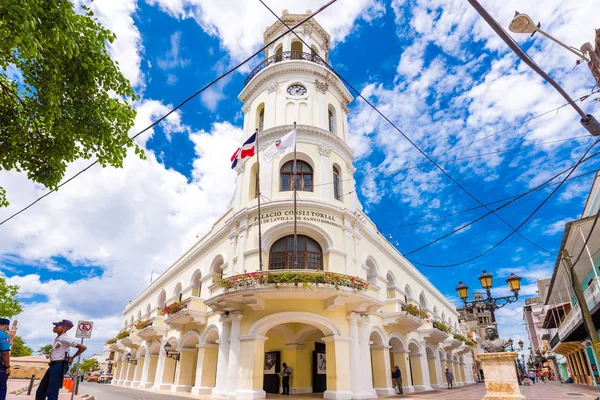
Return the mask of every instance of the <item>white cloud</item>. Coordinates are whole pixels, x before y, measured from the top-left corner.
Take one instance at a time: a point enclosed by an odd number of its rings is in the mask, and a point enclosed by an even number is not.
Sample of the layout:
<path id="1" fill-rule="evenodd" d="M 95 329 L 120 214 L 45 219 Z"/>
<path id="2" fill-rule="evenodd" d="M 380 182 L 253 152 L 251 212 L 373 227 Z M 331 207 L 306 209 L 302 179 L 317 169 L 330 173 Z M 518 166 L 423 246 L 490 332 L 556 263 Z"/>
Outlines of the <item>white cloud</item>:
<path id="1" fill-rule="evenodd" d="M 182 58 L 180 55 L 181 48 L 180 47 L 181 36 L 181 32 L 177 31 L 171 35 L 170 40 L 171 47 L 166 54 L 164 58 L 160 58 L 157 63 L 158 67 L 165 70 L 176 68 L 180 68 L 185 67 L 189 65 L 190 61 L 189 59 Z"/>
<path id="2" fill-rule="evenodd" d="M 567 223 L 574 220 L 571 218 L 563 218 L 565 219 L 558 220 L 554 222 L 547 225 L 543 232 L 546 235 L 552 236 L 556 234 L 561 233 L 563 232 L 566 224 Z"/>

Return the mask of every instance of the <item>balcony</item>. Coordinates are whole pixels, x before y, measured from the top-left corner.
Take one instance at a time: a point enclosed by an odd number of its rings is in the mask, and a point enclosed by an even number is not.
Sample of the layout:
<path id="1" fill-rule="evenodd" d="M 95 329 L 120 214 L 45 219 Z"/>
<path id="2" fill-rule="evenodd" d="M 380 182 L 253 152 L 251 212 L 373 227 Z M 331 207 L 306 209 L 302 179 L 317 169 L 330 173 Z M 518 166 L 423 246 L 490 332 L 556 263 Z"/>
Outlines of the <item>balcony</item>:
<path id="1" fill-rule="evenodd" d="M 442 347 L 446 350 L 448 351 L 457 349 L 463 345 L 464 343 L 460 340 L 456 339 L 453 337 L 446 339 L 442 344 Z"/>
<path id="2" fill-rule="evenodd" d="M 275 55 L 268 58 L 254 68 L 245 80 L 244 85 L 245 86 L 261 71 L 270 65 L 280 62 L 285 61 L 295 60 L 302 61 L 307 61 L 315 63 L 324 66 L 325 68 L 329 68 L 323 59 L 316 54 L 306 53 L 298 51 L 286 51 Z"/>
<path id="3" fill-rule="evenodd" d="M 429 321 L 425 321 L 421 328 L 418 329 L 418 331 L 428 344 L 436 345 L 443 342 L 448 339 L 452 335 L 449 333 L 447 333 L 435 327 L 432 322 L 428 320 Z"/>
<path id="4" fill-rule="evenodd" d="M 130 336 L 124 338 L 119 340 L 119 343 L 123 345 L 125 347 L 134 348 L 132 347 L 138 348 L 141 343 L 142 339 L 136 335 L 134 334 L 130 334 Z"/>
<path id="5" fill-rule="evenodd" d="M 556 333 L 552 339 L 550 341 L 550 349 L 554 349 L 559 343 L 560 341 L 560 337 L 559 333 Z"/>
<path id="6" fill-rule="evenodd" d="M 158 316 L 154 316 L 156 317 L 151 318 L 151 324 L 148 326 L 140 330 L 135 334 L 143 340 L 151 341 L 166 334 L 168 328 L 164 322 L 165 317 Z"/>
<path id="7" fill-rule="evenodd" d="M 264 309 L 268 300 L 285 300 L 289 299 L 312 300 L 322 300 L 324 309 L 329 310 L 336 310 L 344 306 L 349 312 L 374 313 L 384 305 L 376 298 L 378 290 L 362 279 L 347 275 L 321 271 L 299 270 L 279 270 L 248 273 L 237 275 L 224 279 L 210 287 L 212 297 L 204 302 L 215 312 L 223 312 L 240 310 L 243 304 L 254 310 L 260 310 Z"/>
<path id="8" fill-rule="evenodd" d="M 167 317 L 164 321 L 169 327 L 180 331 L 184 329 L 185 325 L 190 324 L 196 325 L 198 326 L 206 324 L 206 320 L 209 313 L 207 307 L 201 298 L 192 296 L 183 301 L 183 309 Z"/>

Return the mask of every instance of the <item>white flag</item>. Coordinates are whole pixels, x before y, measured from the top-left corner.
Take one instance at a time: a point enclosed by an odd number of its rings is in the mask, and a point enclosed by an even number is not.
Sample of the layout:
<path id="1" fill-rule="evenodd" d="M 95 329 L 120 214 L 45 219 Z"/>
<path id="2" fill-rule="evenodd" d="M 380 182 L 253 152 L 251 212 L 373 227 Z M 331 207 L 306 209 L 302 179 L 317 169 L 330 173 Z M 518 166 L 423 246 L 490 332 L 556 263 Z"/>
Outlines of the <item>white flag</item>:
<path id="1" fill-rule="evenodd" d="M 279 140 L 267 147 L 264 152 L 264 157 L 266 162 L 271 163 L 276 153 L 282 154 L 287 152 L 293 150 L 296 143 L 296 129 L 293 129 Z"/>

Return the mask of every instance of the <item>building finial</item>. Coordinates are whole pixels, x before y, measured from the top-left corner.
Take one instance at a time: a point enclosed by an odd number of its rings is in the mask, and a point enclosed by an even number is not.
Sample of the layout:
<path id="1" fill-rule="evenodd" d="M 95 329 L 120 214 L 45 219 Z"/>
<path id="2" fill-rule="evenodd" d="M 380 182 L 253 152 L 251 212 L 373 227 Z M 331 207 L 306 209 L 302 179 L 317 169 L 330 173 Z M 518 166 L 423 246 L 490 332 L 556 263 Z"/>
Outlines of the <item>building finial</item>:
<path id="1" fill-rule="evenodd" d="M 286 9 L 285 8 L 282 12 L 282 16 L 288 15 L 289 13 L 290 12 Z"/>

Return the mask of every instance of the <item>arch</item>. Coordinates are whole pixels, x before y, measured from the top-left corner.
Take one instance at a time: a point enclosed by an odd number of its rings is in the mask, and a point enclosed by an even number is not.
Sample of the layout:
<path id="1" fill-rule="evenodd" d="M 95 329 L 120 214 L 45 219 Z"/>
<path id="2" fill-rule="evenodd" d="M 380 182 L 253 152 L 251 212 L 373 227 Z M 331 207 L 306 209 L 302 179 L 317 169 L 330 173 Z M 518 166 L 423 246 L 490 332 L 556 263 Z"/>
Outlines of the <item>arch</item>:
<path id="1" fill-rule="evenodd" d="M 314 172 L 315 168 L 315 163 L 311 156 L 303 152 L 297 151 L 296 154 L 296 159 L 305 162 L 310 165 Z M 292 161 L 294 160 L 293 152 L 289 152 L 291 153 L 286 154 L 280 159 L 279 164 L 279 168 L 281 171 L 281 169 L 285 163 Z"/>
<path id="2" fill-rule="evenodd" d="M 263 102 L 257 106 L 256 112 L 255 123 L 255 128 L 261 131 L 264 129 L 265 113 L 265 103 Z"/>
<path id="3" fill-rule="evenodd" d="M 334 164 L 332 168 L 333 182 L 333 189 L 334 199 L 340 201 L 342 200 L 342 183 L 343 181 L 340 168 L 338 164 Z"/>
<path id="4" fill-rule="evenodd" d="M 446 316 L 444 311 L 442 311 L 441 316 L 441 321 L 445 323 L 446 323 Z"/>
<path id="5" fill-rule="evenodd" d="M 164 307 L 166 304 L 166 291 L 163 289 L 162 289 L 159 295 L 157 302 L 157 307 L 160 308 Z"/>
<path id="6" fill-rule="evenodd" d="M 414 339 L 410 339 L 407 347 L 409 354 L 414 355 L 422 355 L 422 351 L 421 347 L 418 342 Z"/>
<path id="7" fill-rule="evenodd" d="M 295 173 L 297 190 L 312 192 L 314 187 L 314 179 L 313 166 L 302 160 L 296 160 L 296 169 Z M 280 191 L 290 191 L 294 190 L 293 180 L 294 172 L 294 161 L 291 160 L 283 164 L 280 170 Z"/>
<path id="8" fill-rule="evenodd" d="M 175 287 L 173 291 L 173 297 L 175 300 L 176 301 L 181 301 L 182 288 L 182 284 L 179 282 L 178 282 Z"/>
<path id="9" fill-rule="evenodd" d="M 388 271 L 386 275 L 386 279 L 387 299 L 393 299 L 397 297 L 396 292 L 396 280 L 392 272 Z"/>
<path id="10" fill-rule="evenodd" d="M 438 315 L 439 311 L 436 305 L 434 305 L 433 309 L 433 313 L 434 317 L 438 317 L 439 313 Z"/>
<path id="11" fill-rule="evenodd" d="M 213 260 L 211 264 L 210 271 L 217 274 L 222 277 L 223 276 L 223 272 L 224 258 L 222 255 L 217 255 Z"/>
<path id="12" fill-rule="evenodd" d="M 377 285 L 378 269 L 377 264 L 372 256 L 368 256 L 366 261 L 367 273 L 367 280 L 371 283 Z"/>
<path id="13" fill-rule="evenodd" d="M 123 324 L 123 328 L 126 328 L 128 324 L 128 321 L 126 317 Z"/>
<path id="14" fill-rule="evenodd" d="M 311 325 L 305 325 L 300 331 L 297 335 L 295 340 L 294 343 L 304 343 L 307 339 L 309 337 L 314 334 L 314 333 L 319 331 L 318 329 Z"/>
<path id="15" fill-rule="evenodd" d="M 262 318 L 254 323 L 249 330 L 249 335 L 265 335 L 272 327 L 282 324 L 292 322 L 312 325 L 318 328 L 327 336 L 336 335 L 340 335 L 340 330 L 336 325 L 326 318 L 318 314 L 306 312 L 280 312 Z"/>
<path id="16" fill-rule="evenodd" d="M 147 345 L 144 345 L 140 347 L 138 351 L 138 358 L 141 357 L 145 356 L 148 350 L 146 346 Z"/>
<path id="17" fill-rule="evenodd" d="M 192 296 L 200 297 L 201 296 L 202 278 L 202 274 L 201 270 L 197 269 L 192 275 L 192 277 L 190 283 L 192 287 Z"/>
<path id="18" fill-rule="evenodd" d="M 150 303 L 148 303 L 146 307 L 146 312 L 145 314 L 148 318 L 150 315 L 152 307 Z"/>
<path id="19" fill-rule="evenodd" d="M 201 337 L 199 333 L 193 330 L 191 330 L 186 333 L 180 340 L 180 348 L 191 348 L 196 349 L 196 346 L 201 343 Z"/>
<path id="20" fill-rule="evenodd" d="M 249 191 L 249 200 L 251 200 L 257 198 L 258 196 L 259 191 L 260 191 L 258 186 L 259 182 L 258 172 L 258 163 L 254 162 L 251 167 L 249 176 L 250 180 L 249 187 L 248 185 Z"/>
<path id="21" fill-rule="evenodd" d="M 298 234 L 302 234 L 310 237 L 318 242 L 325 255 L 333 246 L 333 240 L 329 233 L 320 227 L 314 224 L 310 224 L 302 221 L 297 221 L 297 230 Z M 276 240 L 286 235 L 293 234 L 293 224 L 280 224 L 274 226 L 263 232 L 263 248 L 267 249 L 271 247 Z"/>
<path id="22" fill-rule="evenodd" d="M 159 341 L 154 341 L 148 350 L 151 355 L 157 355 L 159 354 L 161 349 Z"/>
<path id="23" fill-rule="evenodd" d="M 294 235 L 287 235 L 275 241 L 269 250 L 269 261 L 268 270 L 289 269 L 298 269 L 323 270 L 323 250 L 317 241 L 306 235 L 296 235 L 296 246 L 294 246 Z M 294 263 L 294 256 L 295 250 L 298 257 L 296 266 Z"/>
<path id="24" fill-rule="evenodd" d="M 219 339 L 220 335 L 220 334 L 219 330 L 217 326 L 213 324 L 210 324 L 205 330 L 200 339 L 200 343 L 203 344 L 215 344 L 218 339 Z"/>
<path id="25" fill-rule="evenodd" d="M 428 304 L 427 299 L 425 295 L 424 291 L 422 291 L 419 296 L 419 304 L 421 309 L 424 310 L 428 310 Z"/>
<path id="26" fill-rule="evenodd" d="M 283 45 L 284 44 L 280 44 L 276 46 L 275 51 L 275 62 L 277 62 L 282 61 Z"/>
<path id="27" fill-rule="evenodd" d="M 385 337 L 385 333 L 377 326 L 372 326 L 370 334 L 369 339 L 372 343 L 372 345 L 382 345 L 388 343 Z"/>
<path id="28" fill-rule="evenodd" d="M 389 345 L 391 346 L 391 350 L 395 352 L 407 352 L 408 350 L 407 345 L 404 339 L 399 333 L 395 332 L 394 332 L 390 334 L 389 339 Z"/>
<path id="29" fill-rule="evenodd" d="M 413 300 L 413 295 L 411 287 L 407 284 L 406 284 L 404 289 L 405 293 L 405 299 L 407 303 L 411 300 Z"/>
<path id="30" fill-rule="evenodd" d="M 446 354 L 443 350 L 439 349 L 438 350 L 438 355 L 440 359 L 440 361 L 446 361 Z"/>
<path id="31" fill-rule="evenodd" d="M 303 46 L 301 41 L 296 39 L 291 41 L 291 58 L 294 59 L 302 59 Z"/>
<path id="32" fill-rule="evenodd" d="M 335 108 L 332 104 L 328 104 L 328 130 L 332 133 L 336 134 L 338 133 L 337 124 L 337 113 Z"/>

